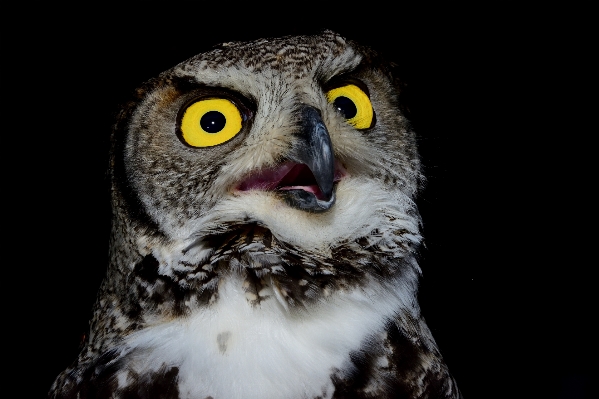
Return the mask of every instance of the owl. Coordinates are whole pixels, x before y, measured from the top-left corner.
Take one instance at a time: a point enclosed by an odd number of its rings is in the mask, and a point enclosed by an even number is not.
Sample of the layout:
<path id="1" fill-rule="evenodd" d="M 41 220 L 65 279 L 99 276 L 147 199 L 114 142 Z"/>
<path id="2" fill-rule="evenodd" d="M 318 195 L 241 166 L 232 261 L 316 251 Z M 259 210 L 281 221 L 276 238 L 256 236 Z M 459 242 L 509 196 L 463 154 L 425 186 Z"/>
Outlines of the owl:
<path id="1" fill-rule="evenodd" d="M 119 112 L 112 132 L 109 168 L 112 216 L 107 273 L 98 292 L 89 331 L 77 359 L 54 380 L 48 398 L 324 399 L 329 398 L 461 398 L 461 394 L 421 314 L 417 298 L 421 271 L 418 262 L 422 223 L 415 201 L 424 180 L 414 133 L 399 101 L 401 83 L 393 76 L 393 67 L 375 51 L 328 30 L 315 35 L 290 36 L 220 44 L 179 64 L 142 84 Z"/>

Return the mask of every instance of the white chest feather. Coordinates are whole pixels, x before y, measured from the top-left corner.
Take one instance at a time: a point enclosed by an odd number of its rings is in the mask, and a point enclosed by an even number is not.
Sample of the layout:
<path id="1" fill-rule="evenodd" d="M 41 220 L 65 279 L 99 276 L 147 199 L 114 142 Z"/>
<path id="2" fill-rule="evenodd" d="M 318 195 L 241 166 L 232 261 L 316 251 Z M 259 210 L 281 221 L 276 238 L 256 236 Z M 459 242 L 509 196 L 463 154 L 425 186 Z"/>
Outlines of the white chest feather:
<path id="1" fill-rule="evenodd" d="M 241 280 L 231 278 L 220 287 L 218 301 L 209 308 L 199 311 L 190 317 L 150 327 L 129 337 L 127 341 L 128 349 L 137 349 L 131 365 L 137 372 L 152 371 L 163 365 L 179 367 L 179 391 L 182 398 L 242 398 L 246 399 L 330 397 L 334 391 L 330 376 L 333 370 L 350 368 L 349 353 L 362 345 L 367 336 L 381 330 L 385 321 L 404 303 L 403 298 L 376 284 L 372 289 L 356 289 L 351 292 L 337 293 L 327 301 L 301 314 L 290 315 L 274 298 L 264 301 L 260 306 L 252 307 L 246 300 Z"/>

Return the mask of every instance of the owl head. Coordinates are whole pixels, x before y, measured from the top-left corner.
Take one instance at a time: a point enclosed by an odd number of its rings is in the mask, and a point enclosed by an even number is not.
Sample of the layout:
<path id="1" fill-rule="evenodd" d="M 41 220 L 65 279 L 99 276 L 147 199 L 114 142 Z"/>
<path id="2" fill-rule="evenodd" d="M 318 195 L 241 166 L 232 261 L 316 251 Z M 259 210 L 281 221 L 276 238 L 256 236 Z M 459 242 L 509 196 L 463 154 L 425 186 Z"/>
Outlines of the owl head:
<path id="1" fill-rule="evenodd" d="M 412 202 L 422 179 L 414 135 L 399 103 L 399 84 L 391 73 L 391 66 L 373 51 L 326 30 L 321 35 L 288 37 L 241 43 L 225 43 L 183 62 L 146 83 L 119 116 L 113 138 L 112 158 L 113 206 L 137 228 L 156 238 L 186 242 L 223 231 L 233 224 L 259 223 L 287 243 L 309 251 L 326 252 L 341 243 L 357 239 L 391 221 L 416 212 Z"/>

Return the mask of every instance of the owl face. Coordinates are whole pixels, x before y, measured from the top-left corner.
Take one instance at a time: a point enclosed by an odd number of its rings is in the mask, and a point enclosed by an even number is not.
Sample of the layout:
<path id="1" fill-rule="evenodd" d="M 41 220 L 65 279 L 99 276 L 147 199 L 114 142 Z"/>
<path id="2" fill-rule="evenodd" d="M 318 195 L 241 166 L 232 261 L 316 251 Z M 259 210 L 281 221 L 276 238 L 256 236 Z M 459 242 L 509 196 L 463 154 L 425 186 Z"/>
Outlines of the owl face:
<path id="1" fill-rule="evenodd" d="M 114 150 L 115 180 L 124 196 L 127 207 L 136 209 L 144 223 L 154 225 L 169 239 L 187 240 L 224 229 L 232 223 L 260 223 L 287 241 L 307 250 L 322 250 L 355 238 L 381 220 L 381 211 L 390 197 L 392 202 L 409 202 L 418 186 L 419 169 L 413 136 L 397 105 L 397 88 L 385 66 L 374 62 L 376 55 L 330 32 L 320 37 L 299 37 L 226 44 L 184 62 L 147 83 L 138 93 L 140 99 L 124 111 L 120 128 Z"/>

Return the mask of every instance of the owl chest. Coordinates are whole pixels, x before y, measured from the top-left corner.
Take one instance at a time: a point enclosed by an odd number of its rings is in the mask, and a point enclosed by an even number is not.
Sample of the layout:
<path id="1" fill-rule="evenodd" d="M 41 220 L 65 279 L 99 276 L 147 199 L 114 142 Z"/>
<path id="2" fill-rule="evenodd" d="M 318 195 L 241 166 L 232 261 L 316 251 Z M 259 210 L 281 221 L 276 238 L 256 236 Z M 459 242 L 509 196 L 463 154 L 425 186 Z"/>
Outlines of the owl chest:
<path id="1" fill-rule="evenodd" d="M 130 367 L 138 373 L 154 373 L 165 367 L 176 370 L 176 382 L 180 398 L 293 398 L 330 397 L 334 390 L 331 376 L 351 367 L 349 354 L 363 345 L 366 338 L 382 328 L 391 306 L 375 306 L 373 298 L 361 291 L 339 297 L 303 313 L 290 314 L 274 298 L 263 302 L 258 306 L 250 306 L 240 281 L 231 281 L 219 288 L 219 300 L 212 306 L 186 319 L 160 324 L 142 331 L 128 339 L 128 346 L 131 350 Z"/>

